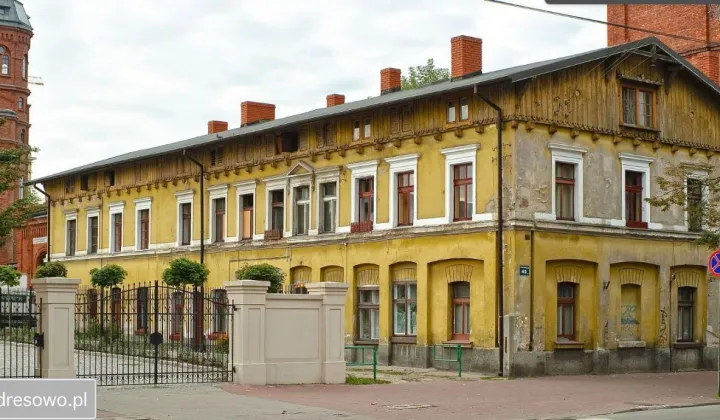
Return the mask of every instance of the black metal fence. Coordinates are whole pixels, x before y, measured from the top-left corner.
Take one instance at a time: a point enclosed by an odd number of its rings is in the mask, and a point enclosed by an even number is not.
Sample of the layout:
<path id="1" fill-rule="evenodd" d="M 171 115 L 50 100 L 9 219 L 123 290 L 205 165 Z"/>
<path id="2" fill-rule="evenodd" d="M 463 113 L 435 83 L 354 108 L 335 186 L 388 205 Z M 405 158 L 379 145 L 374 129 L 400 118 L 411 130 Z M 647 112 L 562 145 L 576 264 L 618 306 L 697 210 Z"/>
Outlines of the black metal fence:
<path id="1" fill-rule="evenodd" d="M 2 287 L 0 291 L 0 369 L 0 378 L 32 378 L 40 376 L 40 358 L 38 349 L 34 346 L 34 342 L 38 326 L 41 325 L 41 302 L 36 302 L 34 291 L 27 289 L 12 288 Z"/>
<path id="2" fill-rule="evenodd" d="M 232 333 L 234 305 L 228 301 L 226 291 L 222 289 L 206 291 L 195 289 L 179 289 L 155 282 L 151 284 L 135 285 L 124 288 L 82 288 L 76 297 L 75 344 L 78 378 L 96 378 L 98 385 L 164 384 L 232 381 Z"/>

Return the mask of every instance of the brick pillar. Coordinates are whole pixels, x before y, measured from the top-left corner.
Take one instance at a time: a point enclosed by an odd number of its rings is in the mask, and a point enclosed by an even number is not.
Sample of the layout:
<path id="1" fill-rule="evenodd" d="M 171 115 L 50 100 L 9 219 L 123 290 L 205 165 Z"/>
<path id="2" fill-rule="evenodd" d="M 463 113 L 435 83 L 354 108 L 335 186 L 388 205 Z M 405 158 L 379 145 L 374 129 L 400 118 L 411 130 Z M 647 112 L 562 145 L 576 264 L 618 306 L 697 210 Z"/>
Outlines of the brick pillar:
<path id="1" fill-rule="evenodd" d="M 310 296 L 323 296 L 321 317 L 320 342 L 325 344 L 321 351 L 322 367 L 322 383 L 328 384 L 345 383 L 346 373 L 346 364 L 344 359 L 345 313 L 345 300 L 348 288 L 348 283 L 322 282 L 318 283 L 307 283 L 306 287 Z"/>
<path id="2" fill-rule="evenodd" d="M 225 281 L 224 286 L 227 292 L 228 300 L 234 303 L 236 310 L 233 319 L 233 326 L 230 338 L 231 343 L 234 374 L 234 383 L 246 385 L 266 385 L 267 377 L 265 358 L 265 313 L 266 297 L 270 282 L 266 281 L 244 280 Z"/>
<path id="3" fill-rule="evenodd" d="M 36 295 L 37 302 L 41 304 L 40 331 L 43 335 L 44 347 L 40 349 L 41 373 L 41 378 L 76 378 L 76 370 L 74 352 L 75 318 L 75 298 L 80 280 L 63 278 L 40 278 L 34 280 L 33 284 Z"/>

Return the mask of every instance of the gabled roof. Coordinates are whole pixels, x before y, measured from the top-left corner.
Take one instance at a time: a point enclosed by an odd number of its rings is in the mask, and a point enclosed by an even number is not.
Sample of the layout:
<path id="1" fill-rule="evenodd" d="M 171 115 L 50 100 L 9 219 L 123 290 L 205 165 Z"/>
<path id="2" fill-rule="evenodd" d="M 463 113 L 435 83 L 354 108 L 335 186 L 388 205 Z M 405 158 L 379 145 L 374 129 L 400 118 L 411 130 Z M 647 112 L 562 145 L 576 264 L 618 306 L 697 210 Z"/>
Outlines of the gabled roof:
<path id="1" fill-rule="evenodd" d="M 121 164 L 212 144 L 226 139 L 286 128 L 296 125 L 357 112 L 381 106 L 386 106 L 424 97 L 437 95 L 469 88 L 475 85 L 488 85 L 503 81 L 516 82 L 614 56 L 618 54 L 655 46 L 658 52 L 662 52 L 673 59 L 720 97 L 720 85 L 716 84 L 691 64 L 654 36 L 636 41 L 555 59 L 528 64 L 476 75 L 471 77 L 438 83 L 416 89 L 399 91 L 327 108 L 322 108 L 283 118 L 233 129 L 224 132 L 204 135 L 172 143 L 128 153 L 29 181 L 28 185 L 39 183 L 65 176 L 92 171 Z"/>

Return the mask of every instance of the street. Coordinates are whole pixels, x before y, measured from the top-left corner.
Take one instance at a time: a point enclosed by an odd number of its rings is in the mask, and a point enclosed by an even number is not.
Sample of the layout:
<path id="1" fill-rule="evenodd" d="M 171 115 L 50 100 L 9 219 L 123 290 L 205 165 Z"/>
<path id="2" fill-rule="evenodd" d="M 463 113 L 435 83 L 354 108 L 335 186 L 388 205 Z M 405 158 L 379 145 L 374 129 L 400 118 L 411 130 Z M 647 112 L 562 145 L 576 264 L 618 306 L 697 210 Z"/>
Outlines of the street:
<path id="1" fill-rule="evenodd" d="M 704 406 L 684 408 L 642 411 L 611 415 L 583 418 L 577 420 L 715 420 L 720 419 L 720 405 L 712 405 L 708 406 Z"/>

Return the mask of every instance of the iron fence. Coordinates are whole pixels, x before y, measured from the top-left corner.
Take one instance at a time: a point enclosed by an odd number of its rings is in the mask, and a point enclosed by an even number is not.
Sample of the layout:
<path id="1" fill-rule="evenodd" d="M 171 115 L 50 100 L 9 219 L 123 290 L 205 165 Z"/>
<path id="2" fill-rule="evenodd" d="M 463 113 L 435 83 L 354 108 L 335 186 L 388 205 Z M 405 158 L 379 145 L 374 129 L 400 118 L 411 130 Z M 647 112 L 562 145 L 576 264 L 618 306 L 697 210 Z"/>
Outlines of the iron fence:
<path id="1" fill-rule="evenodd" d="M 41 323 L 41 302 L 37 302 L 34 292 L 30 289 L 11 288 L 3 287 L 0 291 L 0 346 L 1 370 L 0 378 L 32 378 L 40 376 L 40 360 L 39 349 L 34 345 L 38 327 Z"/>

